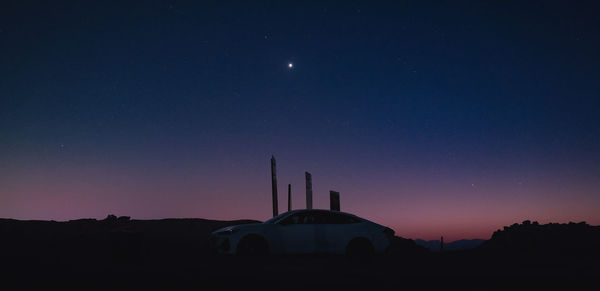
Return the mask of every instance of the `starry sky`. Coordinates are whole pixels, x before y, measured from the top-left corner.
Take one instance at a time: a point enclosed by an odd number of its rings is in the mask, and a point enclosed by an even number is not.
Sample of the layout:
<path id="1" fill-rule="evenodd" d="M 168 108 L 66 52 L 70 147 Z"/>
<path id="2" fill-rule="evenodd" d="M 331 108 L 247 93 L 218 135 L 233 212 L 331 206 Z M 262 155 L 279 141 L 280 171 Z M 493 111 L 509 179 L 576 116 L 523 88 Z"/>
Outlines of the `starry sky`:
<path id="1" fill-rule="evenodd" d="M 2 1 L 0 8 L 0 218 L 69 220 L 86 217 L 103 218 L 110 213 L 141 219 L 192 217 L 215 219 L 269 219 L 271 212 L 270 156 L 277 157 L 280 211 L 286 207 L 287 183 L 292 184 L 293 208 L 305 207 L 304 170 L 312 173 L 315 208 L 329 208 L 329 189 L 341 192 L 341 209 L 391 227 L 402 237 L 432 239 L 489 238 L 497 228 L 527 219 L 541 223 L 579 221 L 600 225 L 600 22 L 598 1 L 432 1 L 79 1 Z"/>

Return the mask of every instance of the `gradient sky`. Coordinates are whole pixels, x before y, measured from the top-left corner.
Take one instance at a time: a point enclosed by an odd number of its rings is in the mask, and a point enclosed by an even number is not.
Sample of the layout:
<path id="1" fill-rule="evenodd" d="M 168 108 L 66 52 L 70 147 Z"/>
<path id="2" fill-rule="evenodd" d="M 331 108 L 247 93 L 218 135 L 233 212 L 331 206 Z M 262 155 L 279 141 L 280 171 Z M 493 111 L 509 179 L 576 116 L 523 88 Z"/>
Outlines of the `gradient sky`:
<path id="1" fill-rule="evenodd" d="M 291 182 L 294 208 L 305 207 L 304 170 L 313 174 L 314 207 L 329 208 L 328 190 L 341 191 L 341 209 L 391 227 L 402 237 L 432 239 L 489 238 L 494 230 L 529 218 L 541 223 L 579 221 L 600 225 L 600 1 L 487 1 L 483 2 L 363 1 L 268 1 L 2 1 L 0 8 L 0 218 L 66 220 L 86 217 L 103 218 L 110 213 L 141 219 L 192 217 L 215 219 L 268 219 L 271 214 L 270 155 L 277 157 L 280 209 L 286 208 L 286 185 Z"/>

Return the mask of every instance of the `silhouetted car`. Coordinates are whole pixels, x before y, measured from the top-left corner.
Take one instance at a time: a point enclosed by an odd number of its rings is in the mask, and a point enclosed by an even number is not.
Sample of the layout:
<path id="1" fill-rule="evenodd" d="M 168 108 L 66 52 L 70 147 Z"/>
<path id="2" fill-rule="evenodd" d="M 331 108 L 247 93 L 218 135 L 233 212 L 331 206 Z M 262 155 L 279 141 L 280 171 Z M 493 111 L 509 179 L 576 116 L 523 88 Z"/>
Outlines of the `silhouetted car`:
<path id="1" fill-rule="evenodd" d="M 323 253 L 334 254 L 367 255 L 385 252 L 390 245 L 394 234 L 394 230 L 348 213 L 324 210 L 294 210 L 276 216 L 262 223 L 231 226 L 213 232 L 210 239 L 211 245 L 217 252 L 231 254 L 308 254 Z"/>

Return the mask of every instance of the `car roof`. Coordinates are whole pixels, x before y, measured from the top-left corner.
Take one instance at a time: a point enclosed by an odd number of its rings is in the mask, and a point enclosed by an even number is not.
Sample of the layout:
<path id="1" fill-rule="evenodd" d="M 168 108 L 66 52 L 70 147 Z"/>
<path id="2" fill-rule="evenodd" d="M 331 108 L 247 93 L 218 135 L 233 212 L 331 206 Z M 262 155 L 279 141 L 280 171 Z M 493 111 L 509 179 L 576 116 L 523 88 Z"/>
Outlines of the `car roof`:
<path id="1" fill-rule="evenodd" d="M 296 213 L 313 212 L 323 212 L 339 214 L 346 215 L 358 218 L 364 220 L 364 218 L 359 217 L 353 214 L 344 212 L 331 210 L 325 209 L 295 209 L 297 210 L 292 210 L 287 212 L 287 213 L 292 214 Z"/>

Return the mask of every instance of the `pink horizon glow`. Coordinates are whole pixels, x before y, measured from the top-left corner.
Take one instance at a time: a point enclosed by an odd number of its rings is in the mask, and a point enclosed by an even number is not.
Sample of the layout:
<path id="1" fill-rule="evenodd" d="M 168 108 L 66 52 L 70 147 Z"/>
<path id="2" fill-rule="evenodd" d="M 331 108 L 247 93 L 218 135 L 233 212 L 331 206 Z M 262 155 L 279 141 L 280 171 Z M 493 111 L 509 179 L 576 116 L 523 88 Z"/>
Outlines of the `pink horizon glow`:
<path id="1" fill-rule="evenodd" d="M 2 192 L 11 194 L 1 196 L 0 217 L 17 219 L 66 220 L 85 218 L 103 219 L 108 214 L 130 216 L 135 219 L 200 218 L 222 220 L 253 219 L 264 221 L 271 216 L 270 180 L 268 166 L 264 165 L 261 171 L 236 167 L 221 170 L 210 175 L 199 168 L 188 168 L 167 173 L 153 170 L 141 171 L 137 169 L 106 165 L 102 166 L 23 167 L 10 173 L 3 173 Z M 537 221 L 541 223 L 557 222 L 561 223 L 585 221 L 594 225 L 600 224 L 600 220 L 594 206 L 599 202 L 589 187 L 557 187 L 545 179 L 529 180 L 527 187 L 517 184 L 502 188 L 503 177 L 481 181 L 475 186 L 450 179 L 426 180 L 416 178 L 394 180 L 392 176 L 365 176 L 364 182 L 354 179 L 345 180 L 343 176 L 327 174 L 326 169 L 313 171 L 314 208 L 326 209 L 329 205 L 328 190 L 341 191 L 341 210 L 393 228 L 398 236 L 415 239 L 434 240 L 443 236 L 446 242 L 471 238 L 489 239 L 495 230 L 525 220 Z M 292 183 L 293 209 L 303 208 L 305 195 L 303 172 L 283 166 L 279 174 L 279 209 L 281 214 L 287 205 L 287 184 Z M 574 188 L 579 195 L 568 195 Z M 398 173 L 397 176 L 405 176 L 411 173 Z"/>

